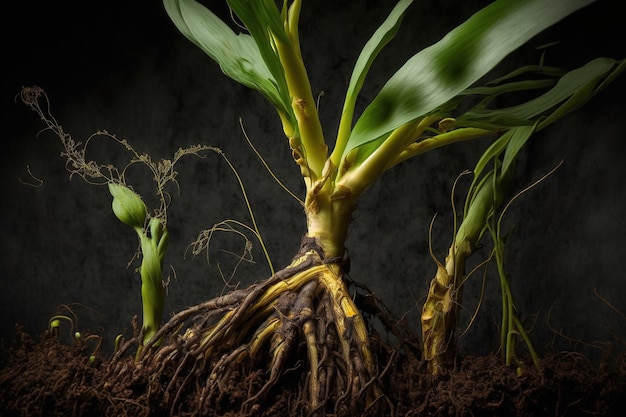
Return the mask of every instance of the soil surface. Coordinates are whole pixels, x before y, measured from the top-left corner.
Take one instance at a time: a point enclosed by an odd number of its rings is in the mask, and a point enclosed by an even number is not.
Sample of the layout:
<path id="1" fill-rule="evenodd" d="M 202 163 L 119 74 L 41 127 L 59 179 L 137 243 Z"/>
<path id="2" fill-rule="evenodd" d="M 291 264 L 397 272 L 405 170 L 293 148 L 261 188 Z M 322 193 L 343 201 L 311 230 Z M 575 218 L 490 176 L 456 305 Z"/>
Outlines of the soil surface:
<path id="1" fill-rule="evenodd" d="M 470 357 L 460 358 L 454 371 L 436 376 L 426 374 L 424 364 L 413 356 L 397 353 L 388 364 L 387 374 L 382 385 L 396 416 L 622 416 L 622 410 L 626 410 L 626 355 L 593 363 L 581 355 L 572 353 L 544 356 L 539 370 L 532 366 L 520 370 L 507 367 L 498 356 Z M 241 389 L 230 392 L 227 400 L 213 406 L 214 414 L 202 414 L 193 408 L 194 399 L 190 397 L 187 409 L 171 410 L 154 394 L 150 378 L 152 370 L 135 364 L 131 354 L 122 361 L 127 378 L 116 380 L 113 389 L 106 381 L 109 359 L 91 356 L 93 349 L 85 335 L 81 338 L 87 342 L 63 343 L 47 332 L 37 337 L 26 334 L 18 328 L 16 341 L 3 352 L 0 373 L 0 415 L 5 417 L 18 416 L 116 416 L 179 416 L 202 415 L 240 416 L 239 407 L 247 397 L 247 387 L 254 374 L 240 376 Z M 290 415 L 287 411 L 297 395 L 298 381 L 304 381 L 295 366 L 289 375 L 284 375 L 264 407 L 250 414 L 269 417 Z"/>

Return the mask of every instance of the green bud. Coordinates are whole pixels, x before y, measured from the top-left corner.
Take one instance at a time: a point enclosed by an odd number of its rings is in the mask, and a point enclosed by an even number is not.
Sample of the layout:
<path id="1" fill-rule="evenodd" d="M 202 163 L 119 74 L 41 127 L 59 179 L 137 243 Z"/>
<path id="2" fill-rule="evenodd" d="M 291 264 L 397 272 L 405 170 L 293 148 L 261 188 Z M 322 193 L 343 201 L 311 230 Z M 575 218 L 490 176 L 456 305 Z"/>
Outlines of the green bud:
<path id="1" fill-rule="evenodd" d="M 117 218 L 125 224 L 134 228 L 143 228 L 147 213 L 147 209 L 140 196 L 127 187 L 121 184 L 109 183 L 109 190 L 113 198 L 112 207 L 113 211 Z"/>
<path id="2" fill-rule="evenodd" d="M 158 218 L 152 218 L 149 223 L 150 232 L 150 236 L 153 242 L 154 242 L 156 246 L 160 240 L 164 230 L 164 228 Z"/>

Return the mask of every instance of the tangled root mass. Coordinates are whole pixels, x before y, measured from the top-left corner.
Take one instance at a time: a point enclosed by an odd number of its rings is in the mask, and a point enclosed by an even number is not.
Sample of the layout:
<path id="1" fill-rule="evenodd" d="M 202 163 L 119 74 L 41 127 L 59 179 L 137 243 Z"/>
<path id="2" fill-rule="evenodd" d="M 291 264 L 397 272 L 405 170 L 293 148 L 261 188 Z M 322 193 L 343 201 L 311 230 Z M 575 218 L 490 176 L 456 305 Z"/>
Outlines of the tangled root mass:
<path id="1" fill-rule="evenodd" d="M 127 342 L 114 356 L 108 367 L 105 389 L 115 395 L 116 382 L 128 377 L 129 367 L 148 367 L 153 370 L 148 381 L 148 392 L 154 401 L 162 402 L 172 415 L 215 415 L 238 407 L 242 415 L 255 415 L 273 405 L 289 410 L 292 415 L 341 415 L 393 413 L 393 406 L 380 387 L 395 352 L 389 344 L 381 339 L 369 319 L 374 316 L 392 333 L 405 341 L 410 339 L 398 323 L 366 287 L 353 285 L 355 296 L 348 293 L 345 259 L 325 259 L 322 251 L 313 240 L 305 238 L 298 254 L 290 265 L 265 281 L 237 290 L 182 311 L 172 317 L 138 355 L 136 364 L 131 364 L 125 351 L 135 344 L 134 340 Z M 288 404 L 276 404 L 272 398 L 278 381 L 290 391 Z M 193 403 L 193 409 L 185 409 Z"/>

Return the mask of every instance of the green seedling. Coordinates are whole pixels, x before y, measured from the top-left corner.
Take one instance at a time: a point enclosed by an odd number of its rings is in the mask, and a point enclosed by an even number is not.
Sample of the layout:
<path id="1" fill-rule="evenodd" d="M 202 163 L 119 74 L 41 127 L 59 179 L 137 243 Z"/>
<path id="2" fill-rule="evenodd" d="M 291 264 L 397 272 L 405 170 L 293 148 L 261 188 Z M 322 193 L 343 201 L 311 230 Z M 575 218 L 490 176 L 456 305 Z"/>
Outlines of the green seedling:
<path id="1" fill-rule="evenodd" d="M 115 339 L 114 348 L 114 353 L 116 353 L 120 351 L 120 348 L 124 338 L 122 334 L 118 334 Z"/>
<path id="2" fill-rule="evenodd" d="M 110 182 L 108 185 L 109 191 L 113 197 L 112 208 L 118 219 L 135 230 L 140 242 L 142 258 L 141 265 L 139 270 L 142 283 L 141 289 L 143 309 L 142 335 L 140 339 L 140 348 L 153 337 L 160 326 L 165 303 L 165 287 L 163 283 L 163 276 L 162 269 L 169 238 L 169 234 L 166 224 L 156 217 L 148 219 L 146 207 L 140 196 L 126 186 Z"/>
<path id="3" fill-rule="evenodd" d="M 21 95 L 22 101 L 40 116 L 47 126 L 60 140 L 65 150 L 61 154 L 67 161 L 66 166 L 70 173 L 70 178 L 76 174 L 92 185 L 107 185 L 112 198 L 112 210 L 117 218 L 136 232 L 140 245 L 141 265 L 139 269 L 141 278 L 142 310 L 143 323 L 140 332 L 137 356 L 146 342 L 151 340 L 161 324 L 165 301 L 165 288 L 162 268 L 169 238 L 167 223 L 167 209 L 171 196 L 164 191 L 168 183 L 176 183 L 176 172 L 173 167 L 185 155 L 203 156 L 201 152 L 210 150 L 222 154 L 219 149 L 207 146 L 195 145 L 177 151 L 172 160 L 162 160 L 156 163 L 146 154 L 139 154 L 127 142 L 105 131 L 96 133 L 88 138 L 84 144 L 73 140 L 62 128 L 50 113 L 48 98 L 40 87 L 23 88 Z M 120 145 L 132 155 L 131 160 L 123 170 L 111 165 L 103 165 L 85 158 L 86 152 L 91 140 L 97 137 L 107 138 Z M 135 192 L 126 183 L 125 174 L 130 166 L 138 163 L 151 170 L 160 206 L 150 213 L 140 195 Z M 60 316 L 56 316 L 50 323 L 50 329 L 57 331 Z M 45 107 L 40 106 L 42 101 L 46 103 Z"/>
<path id="4" fill-rule="evenodd" d="M 90 363 L 94 363 L 97 358 L 100 354 L 100 350 L 102 343 L 102 337 L 98 335 L 90 335 L 83 337 L 82 333 L 78 331 L 74 333 L 74 338 L 76 342 L 85 346 L 89 342 L 95 340 L 96 344 L 94 348 L 93 353 L 89 355 L 88 360 Z"/>
<path id="5" fill-rule="evenodd" d="M 66 321 L 70 326 L 73 330 L 74 322 L 69 316 L 63 315 L 55 315 L 49 319 L 48 330 L 53 336 L 58 337 L 59 335 L 59 330 L 61 325 L 63 321 Z"/>
<path id="6" fill-rule="evenodd" d="M 62 314 L 58 314 L 53 316 L 49 319 L 48 328 L 49 333 L 54 337 L 59 337 L 59 331 L 63 322 L 66 322 L 69 326 L 74 342 L 80 345 L 85 345 L 89 342 L 95 340 L 96 344 L 94 347 L 93 352 L 89 355 L 88 360 L 90 363 L 94 363 L 97 358 L 100 354 L 100 350 L 102 342 L 102 338 L 97 335 L 89 335 L 83 338 L 83 334 L 79 331 L 74 331 L 75 321 L 76 320 L 67 315 Z M 66 306 L 63 307 L 67 309 L 71 312 Z"/>

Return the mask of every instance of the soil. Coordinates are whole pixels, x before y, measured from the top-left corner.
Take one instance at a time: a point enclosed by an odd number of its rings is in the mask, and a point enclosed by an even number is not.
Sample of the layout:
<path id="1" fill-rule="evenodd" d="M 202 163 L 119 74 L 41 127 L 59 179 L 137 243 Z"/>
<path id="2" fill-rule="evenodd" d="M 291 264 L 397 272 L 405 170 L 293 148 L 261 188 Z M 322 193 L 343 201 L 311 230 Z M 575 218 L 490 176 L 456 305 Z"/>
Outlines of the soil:
<path id="1" fill-rule="evenodd" d="M 498 355 L 459 358 L 455 370 L 436 376 L 428 375 L 423 364 L 416 356 L 398 351 L 390 357 L 386 355 L 386 371 L 381 383 L 395 416 L 621 416 L 626 407 L 626 356 L 622 355 L 595 364 L 579 354 L 565 353 L 543 356 L 540 371 L 532 366 L 522 369 L 507 367 Z M 171 410 L 151 379 L 154 370 L 135 364 L 132 354 L 117 360 L 124 372 L 113 384 L 106 384 L 113 358 L 92 357 L 93 347 L 85 334 L 75 343 L 64 343 L 48 332 L 35 337 L 25 333 L 18 326 L 16 342 L 5 349 L 0 370 L 0 415 L 5 417 L 20 416 L 62 416 L 66 417 L 107 416 L 123 417 L 130 416 L 183 416 L 200 415 L 243 416 L 238 410 L 247 397 L 248 387 L 258 376 L 253 369 L 248 375 L 239 375 L 228 396 L 215 400 L 210 413 L 193 408 L 197 401 L 191 393 L 185 400 L 186 406 Z M 305 380 L 304 372 L 298 372 L 303 366 L 294 366 L 279 382 L 264 406 L 249 414 L 270 417 L 291 415 L 288 411 L 298 396 L 298 383 Z"/>

